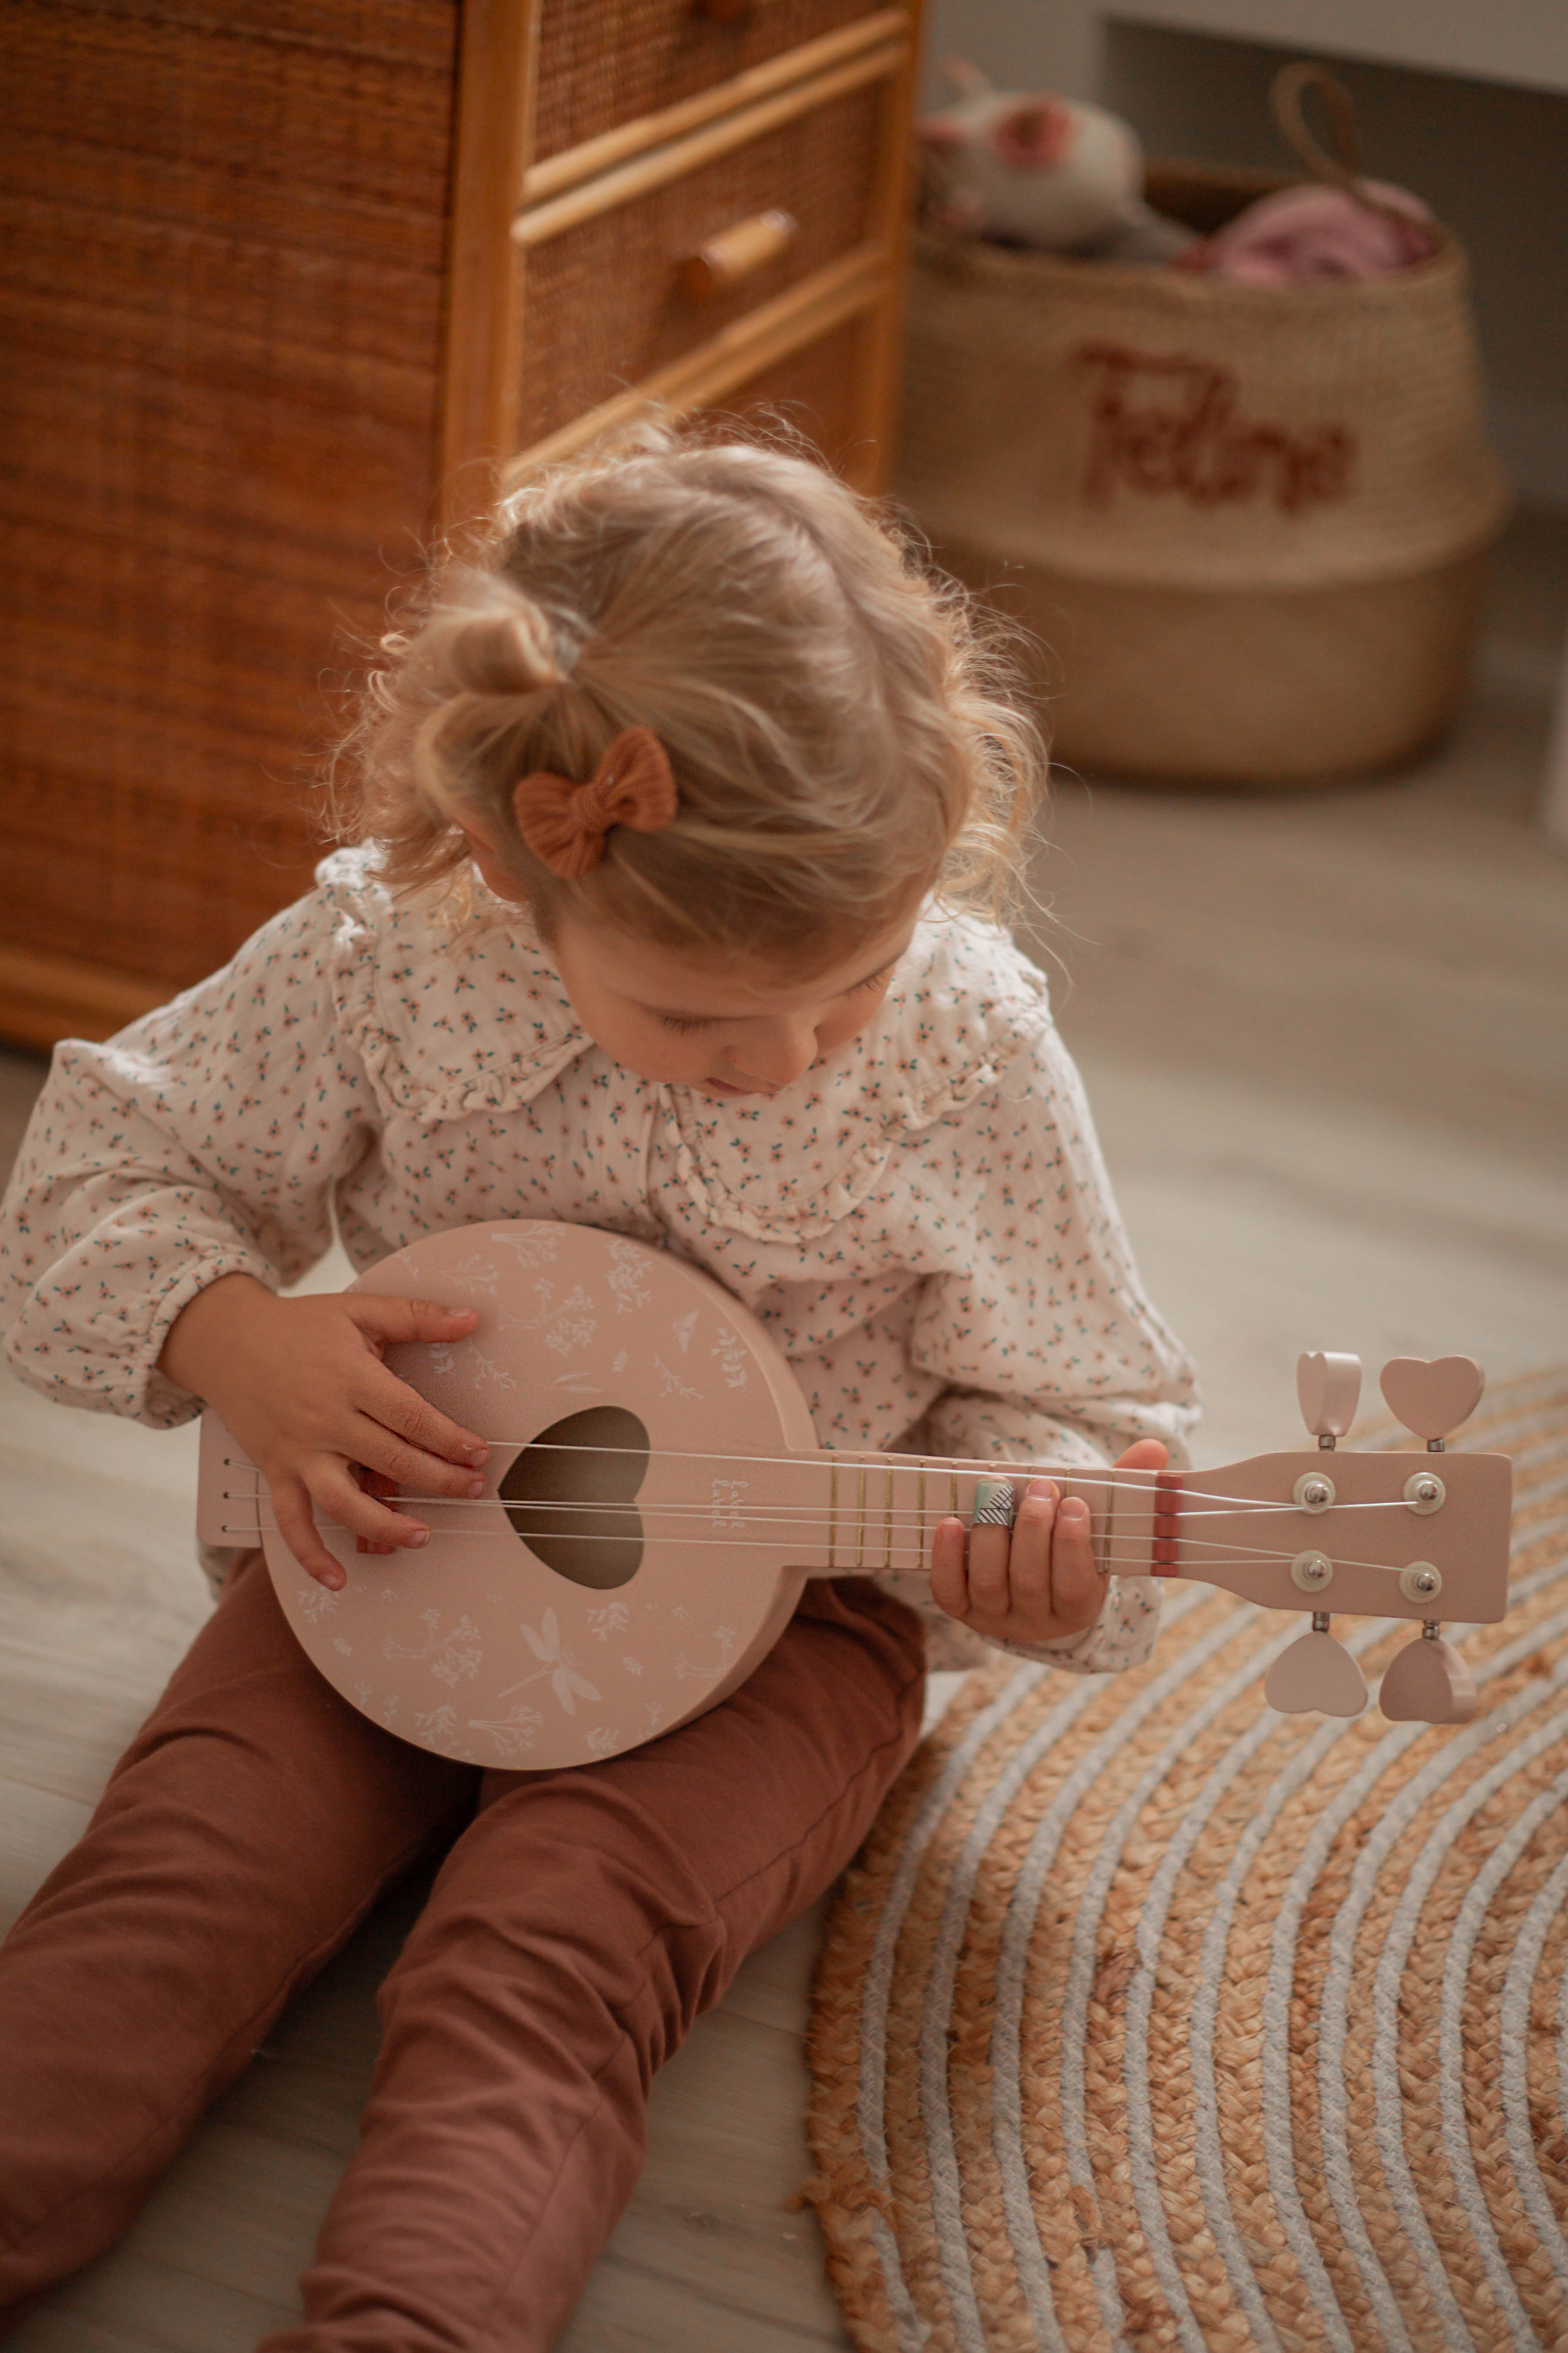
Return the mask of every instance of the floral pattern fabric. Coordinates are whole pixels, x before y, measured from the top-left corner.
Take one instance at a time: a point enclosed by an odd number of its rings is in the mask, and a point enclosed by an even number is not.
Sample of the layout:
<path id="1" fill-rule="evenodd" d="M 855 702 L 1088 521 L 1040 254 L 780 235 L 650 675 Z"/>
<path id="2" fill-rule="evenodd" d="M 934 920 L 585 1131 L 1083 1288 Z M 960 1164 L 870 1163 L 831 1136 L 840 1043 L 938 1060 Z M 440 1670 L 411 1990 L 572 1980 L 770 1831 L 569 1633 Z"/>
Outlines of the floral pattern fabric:
<path id="1" fill-rule="evenodd" d="M 478 892 L 478 919 L 454 932 L 422 902 L 394 901 L 362 849 L 327 859 L 314 891 L 264 926 L 223 970 L 103 1043 L 58 1047 L 0 1217 L 6 1356 L 20 1376 L 55 1398 L 167 1428 L 200 1410 L 156 1368 L 165 1334 L 189 1298 L 222 1274 L 241 1270 L 277 1288 L 308 1271 L 337 1230 L 358 1270 L 435 1230 L 497 1218 L 555 1218 L 615 1230 L 670 1250 L 715 1276 L 759 1316 L 795 1367 L 822 1443 L 863 1449 L 912 1441 L 928 1452 L 1089 1466 L 1146 1435 L 1180 1446 L 1197 1412 L 1191 1366 L 1141 1289 L 1076 1072 L 1052 1025 L 1043 978 L 998 930 L 934 911 L 922 921 L 876 1022 L 773 1099 L 720 1100 L 635 1078 L 587 1038 L 527 916 Z M 1070 1644 L 1026 1651 L 1085 1672 L 1121 1667 L 1148 1655 L 1158 1620 L 1153 1579 L 1118 1578 L 1096 1625 Z"/>

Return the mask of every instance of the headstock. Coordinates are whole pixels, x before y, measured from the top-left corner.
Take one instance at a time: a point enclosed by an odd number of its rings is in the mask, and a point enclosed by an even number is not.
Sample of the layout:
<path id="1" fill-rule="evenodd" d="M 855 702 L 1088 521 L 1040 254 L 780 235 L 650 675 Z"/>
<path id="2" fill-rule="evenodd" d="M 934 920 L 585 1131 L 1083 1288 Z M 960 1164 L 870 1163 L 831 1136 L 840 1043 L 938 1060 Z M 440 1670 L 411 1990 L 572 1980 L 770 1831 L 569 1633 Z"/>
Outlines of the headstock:
<path id="1" fill-rule="evenodd" d="M 1459 1724 L 1476 1713 L 1475 1683 L 1459 1652 L 1440 1636 L 1440 1618 L 1493 1622 L 1507 1611 L 1511 1463 L 1501 1454 L 1447 1454 L 1443 1441 L 1479 1403 L 1485 1377 L 1471 1358 L 1394 1359 L 1381 1377 L 1384 1397 L 1426 1446 L 1426 1453 L 1342 1451 L 1359 1396 L 1361 1367 L 1355 1356 L 1313 1353 L 1300 1359 L 1298 1393 L 1316 1451 L 1264 1456 L 1224 1469 L 1162 1479 L 1179 1541 L 1165 1544 L 1166 1572 L 1205 1578 L 1266 1606 L 1312 1611 L 1312 1627 L 1277 1658 L 1265 1684 L 1266 1698 L 1281 1711 L 1356 1715 L 1366 1704 L 1367 1688 L 1358 1663 L 1331 1632 L 1330 1610 L 1420 1620 L 1421 1632 L 1394 1660 L 1382 1681 L 1381 1707 L 1392 1720 Z"/>

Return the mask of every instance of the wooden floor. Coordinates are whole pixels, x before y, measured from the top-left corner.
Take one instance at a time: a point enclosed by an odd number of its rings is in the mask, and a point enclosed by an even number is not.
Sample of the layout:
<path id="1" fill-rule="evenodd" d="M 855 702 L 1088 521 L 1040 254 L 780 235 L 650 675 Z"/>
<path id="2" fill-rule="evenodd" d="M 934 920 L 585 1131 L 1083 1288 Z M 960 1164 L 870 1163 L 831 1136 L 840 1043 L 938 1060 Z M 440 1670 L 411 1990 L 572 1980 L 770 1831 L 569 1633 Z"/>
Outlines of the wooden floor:
<path id="1" fill-rule="evenodd" d="M 1303 1345 L 1359 1349 L 1372 1369 L 1389 1353 L 1475 1352 L 1499 1375 L 1568 1354 L 1568 865 L 1539 845 L 1530 821 L 1568 593 L 1568 527 L 1524 524 L 1508 543 L 1481 691 L 1455 744 L 1415 776 L 1334 794 L 1255 800 L 1062 786 L 1039 879 L 1056 902 L 1049 944 L 1072 976 L 1061 997 L 1152 1293 L 1200 1355 L 1210 1403 L 1199 1461 L 1294 1440 L 1293 1361 Z M 206 1606 L 188 1548 L 195 1436 L 153 1434 L 54 1409 L 11 1383 L 0 1389 L 0 1912 L 7 1921 L 82 1823 L 108 1769 Z M 571 2353 L 763 2353 L 845 2345 L 811 2220 L 786 2203 L 806 2171 L 801 2039 L 818 1921 L 809 1917 L 755 1957 L 656 2087 L 649 2166 L 564 2341 Z M 117 2251 L 57 2292 L 11 2340 L 21 2353 L 242 2353 L 294 2313 L 293 2283 L 350 2147 L 374 2049 L 373 1989 L 410 1916 L 411 1896 L 377 1917 L 281 2026 L 265 2054 L 216 2113 Z M 36 1063 L 0 1058 L 0 1149 L 7 1157 L 38 1080 Z"/>

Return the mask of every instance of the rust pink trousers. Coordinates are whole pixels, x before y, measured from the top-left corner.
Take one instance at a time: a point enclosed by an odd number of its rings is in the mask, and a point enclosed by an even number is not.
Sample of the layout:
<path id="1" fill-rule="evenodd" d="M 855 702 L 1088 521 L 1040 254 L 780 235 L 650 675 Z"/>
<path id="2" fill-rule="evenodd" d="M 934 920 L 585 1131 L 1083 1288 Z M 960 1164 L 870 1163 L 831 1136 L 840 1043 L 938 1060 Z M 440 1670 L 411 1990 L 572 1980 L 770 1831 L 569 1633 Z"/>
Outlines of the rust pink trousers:
<path id="1" fill-rule="evenodd" d="M 361 2135 L 303 2283 L 304 2318 L 266 2340 L 266 2353 L 543 2353 L 561 2331 L 640 2169 L 650 2079 L 750 1951 L 804 1909 L 852 1857 L 918 1734 L 923 1677 L 920 1620 L 867 1582 L 813 1583 L 777 1647 L 740 1690 L 715 1710 L 642 1749 L 576 1770 L 486 1775 L 401 1743 L 355 1712 L 315 1672 L 288 1630 L 258 1555 L 237 1576 L 114 1775 L 82 1841 L 47 1881 L 0 1952 L 0 2336 L 46 2288 L 114 2241 L 208 2105 L 246 2066 L 279 2013 L 400 1874 L 446 1848 L 431 1895 L 379 1996 L 384 2035 Z"/>

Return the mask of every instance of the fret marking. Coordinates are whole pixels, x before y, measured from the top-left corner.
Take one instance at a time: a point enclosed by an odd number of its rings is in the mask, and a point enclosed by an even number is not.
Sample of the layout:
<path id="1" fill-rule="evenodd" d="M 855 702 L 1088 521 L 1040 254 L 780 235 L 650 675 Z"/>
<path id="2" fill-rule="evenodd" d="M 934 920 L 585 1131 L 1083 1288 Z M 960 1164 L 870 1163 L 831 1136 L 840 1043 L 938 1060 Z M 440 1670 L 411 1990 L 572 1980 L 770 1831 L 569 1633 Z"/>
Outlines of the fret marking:
<path id="1" fill-rule="evenodd" d="M 858 1521 L 856 1566 L 858 1569 L 864 1567 L 868 1472 L 866 1463 L 862 1461 L 858 1467 Z"/>
<path id="2" fill-rule="evenodd" d="M 1165 1470 L 1156 1473 L 1154 1506 L 1154 1540 L 1152 1549 L 1152 1570 L 1155 1576 L 1172 1576 L 1179 1573 L 1176 1560 L 1182 1492 L 1180 1473 Z"/>
<path id="3" fill-rule="evenodd" d="M 892 1570 L 894 1469 L 890 1459 L 887 1465 L 887 1488 L 885 1508 L 885 1536 L 883 1567 L 885 1572 Z"/>
<path id="4" fill-rule="evenodd" d="M 838 1505 L 837 1482 L 837 1464 L 835 1459 L 830 1464 L 829 1523 L 828 1542 L 828 1571 L 830 1575 L 835 1572 L 837 1565 L 837 1511 Z"/>

